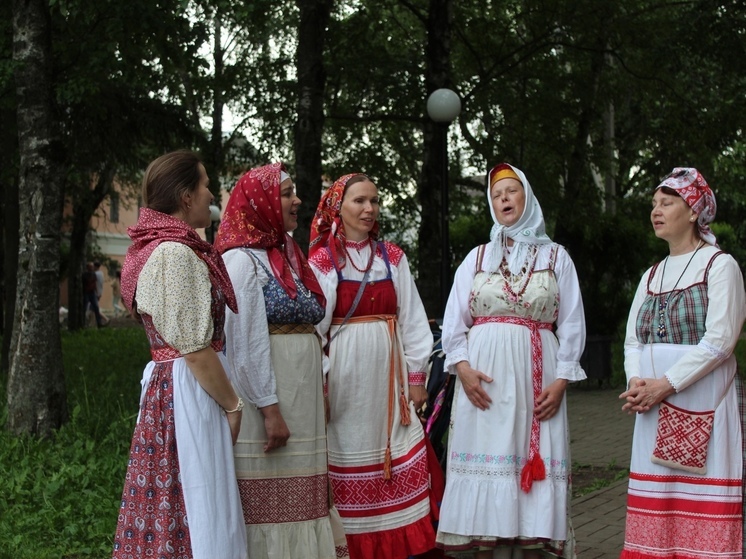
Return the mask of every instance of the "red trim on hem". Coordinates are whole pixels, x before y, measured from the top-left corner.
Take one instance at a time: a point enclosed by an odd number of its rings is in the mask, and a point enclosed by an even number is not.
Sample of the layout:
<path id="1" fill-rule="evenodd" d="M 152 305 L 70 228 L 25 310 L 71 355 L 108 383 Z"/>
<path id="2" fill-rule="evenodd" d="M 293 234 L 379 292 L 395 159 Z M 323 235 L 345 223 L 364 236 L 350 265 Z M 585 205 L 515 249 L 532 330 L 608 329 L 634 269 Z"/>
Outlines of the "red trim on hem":
<path id="1" fill-rule="evenodd" d="M 739 487 L 743 484 L 741 479 L 724 479 L 708 478 L 680 475 L 658 475 L 642 474 L 638 472 L 630 472 L 629 477 L 632 480 L 661 483 L 681 483 L 697 485 L 708 485 L 730 487 Z"/>
<path id="2" fill-rule="evenodd" d="M 350 559 L 403 559 L 412 555 L 417 555 L 425 553 L 435 548 L 435 532 L 430 520 L 430 516 L 428 515 L 411 524 L 394 529 L 360 534 L 346 534 L 350 556 Z"/>
<path id="3" fill-rule="evenodd" d="M 719 502 L 696 500 L 668 497 L 664 499 L 653 497 L 643 497 L 629 493 L 628 498 L 628 508 L 643 509 L 634 511 L 638 514 L 651 514 L 659 517 L 659 512 L 667 512 L 673 515 L 680 515 L 686 513 L 686 517 L 692 514 L 714 517 L 707 519 L 713 521 L 722 521 L 731 522 L 733 517 L 741 517 L 742 502 Z"/>

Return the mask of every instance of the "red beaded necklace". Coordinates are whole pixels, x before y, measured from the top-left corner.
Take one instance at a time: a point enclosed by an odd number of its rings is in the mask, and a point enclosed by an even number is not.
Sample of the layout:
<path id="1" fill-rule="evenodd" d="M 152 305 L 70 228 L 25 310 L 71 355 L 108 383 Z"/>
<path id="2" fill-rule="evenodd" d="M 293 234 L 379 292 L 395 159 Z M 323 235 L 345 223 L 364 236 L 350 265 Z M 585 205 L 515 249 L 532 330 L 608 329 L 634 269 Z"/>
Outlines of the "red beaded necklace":
<path id="1" fill-rule="evenodd" d="M 375 245 L 373 240 L 369 239 L 371 249 L 371 253 L 369 261 L 365 269 L 358 268 L 355 264 L 348 251 L 346 243 L 345 242 L 344 250 L 346 257 L 347 261 L 351 264 L 353 268 L 359 272 L 364 274 L 370 270 L 375 256 Z"/>
<path id="2" fill-rule="evenodd" d="M 533 274 L 534 268 L 538 253 L 538 246 L 531 246 L 525 263 L 518 275 L 513 275 L 509 269 L 507 259 L 507 254 L 504 253 L 501 263 L 498 269 L 504 280 L 504 288 L 513 298 L 517 298 L 523 295 Z M 513 289 L 517 279 L 517 290 Z"/>

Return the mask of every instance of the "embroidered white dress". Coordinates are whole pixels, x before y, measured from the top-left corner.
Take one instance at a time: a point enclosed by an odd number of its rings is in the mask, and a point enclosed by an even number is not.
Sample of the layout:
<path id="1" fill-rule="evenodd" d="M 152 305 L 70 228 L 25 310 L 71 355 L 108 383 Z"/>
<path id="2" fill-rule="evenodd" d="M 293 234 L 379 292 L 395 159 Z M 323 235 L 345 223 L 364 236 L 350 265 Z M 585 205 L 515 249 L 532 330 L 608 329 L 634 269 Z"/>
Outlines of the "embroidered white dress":
<path id="1" fill-rule="evenodd" d="M 327 251 L 319 251 L 309 260 L 327 299 L 327 312 L 318 329 L 324 340 L 336 335 L 330 345 L 327 377 L 330 412 L 328 430 L 329 470 L 334 492 L 334 502 L 342 518 L 352 559 L 405 559 L 408 555 L 422 553 L 434 547 L 434 531 L 431 521 L 430 479 L 424 432 L 411 403 L 409 409 L 412 420 L 409 426 L 401 425 L 398 397 L 401 384 L 397 372 L 402 369 L 405 395 L 408 390 L 407 374 L 423 375 L 434 340 L 403 251 L 391 243 L 379 243 L 366 288 L 355 315 L 364 321 L 333 325 L 333 317 L 344 317 L 364 274 L 354 268 L 364 269 L 370 260 L 372 245 L 367 241 L 358 244 L 347 242 L 348 257 L 355 265 L 349 263 L 343 268 L 342 281 Z M 385 454 L 390 435 L 391 479 L 384 479 Z M 390 397 L 390 382 L 394 383 L 394 400 L 390 424 L 387 413 Z M 392 354 L 399 363 L 392 370 L 391 363 Z M 345 304 L 338 296 L 346 290 Z"/>
<path id="2" fill-rule="evenodd" d="M 533 274 L 516 276 L 480 271 L 492 269 L 490 250 L 485 253 L 482 265 L 478 264 L 478 249 L 472 250 L 457 271 L 444 318 L 443 339 L 447 367 L 454 375 L 456 363 L 464 361 L 495 380 L 481 385 L 493 400 L 488 410 L 479 410 L 467 398 L 457 383 L 451 433 L 446 485 L 438 533 L 438 544 L 450 553 L 484 547 L 519 545 L 535 545 L 564 557 L 574 556 L 573 539 L 569 522 L 569 500 L 568 487 L 571 469 L 566 401 L 564 397 L 556 416 L 539 423 L 539 454 L 545 465 L 546 479 L 534 482 L 529 492 L 523 492 L 520 483 L 521 470 L 529 455 L 534 399 L 532 379 L 532 335 L 527 323 L 536 323 L 542 352 L 543 389 L 559 378 L 576 381 L 586 378 L 579 363 L 584 346 L 585 328 L 582 301 L 574 265 L 564 249 L 555 243 L 538 246 Z M 525 321 L 521 324 L 498 322 L 500 317 Z M 556 334 L 546 327 L 556 323 Z"/>
<path id="3" fill-rule="evenodd" d="M 671 468 L 651 462 L 656 440 L 660 405 L 636 416 L 631 462 L 624 550 L 621 556 L 626 559 L 694 558 L 705 557 L 734 559 L 742 557 L 742 428 L 737 391 L 736 360 L 732 352 L 737 342 L 746 313 L 746 300 L 740 269 L 733 258 L 708 245 L 697 252 L 668 257 L 665 272 L 660 264 L 643 274 L 630 310 L 625 343 L 625 369 L 627 378 L 667 378 L 677 392 L 666 399 L 670 404 L 687 410 L 701 412 L 715 409 L 714 423 L 707 449 L 706 474 L 697 474 Z M 658 313 L 661 296 L 668 301 L 663 315 Z M 664 325 L 663 338 L 658 336 L 661 317 Z"/>

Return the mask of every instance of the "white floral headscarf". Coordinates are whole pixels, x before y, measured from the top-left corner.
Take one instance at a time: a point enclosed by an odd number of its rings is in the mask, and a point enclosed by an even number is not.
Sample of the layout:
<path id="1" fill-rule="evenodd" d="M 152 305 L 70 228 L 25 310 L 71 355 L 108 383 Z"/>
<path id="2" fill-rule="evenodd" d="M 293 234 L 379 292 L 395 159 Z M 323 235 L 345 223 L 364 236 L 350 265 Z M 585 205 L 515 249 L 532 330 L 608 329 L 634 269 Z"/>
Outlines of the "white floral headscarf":
<path id="1" fill-rule="evenodd" d="M 709 226 L 715 218 L 717 206 L 713 191 L 699 171 L 694 168 L 687 168 L 677 167 L 655 188 L 667 187 L 675 190 L 697 215 L 697 224 L 700 238 L 709 244 L 716 246 L 716 238 Z"/>

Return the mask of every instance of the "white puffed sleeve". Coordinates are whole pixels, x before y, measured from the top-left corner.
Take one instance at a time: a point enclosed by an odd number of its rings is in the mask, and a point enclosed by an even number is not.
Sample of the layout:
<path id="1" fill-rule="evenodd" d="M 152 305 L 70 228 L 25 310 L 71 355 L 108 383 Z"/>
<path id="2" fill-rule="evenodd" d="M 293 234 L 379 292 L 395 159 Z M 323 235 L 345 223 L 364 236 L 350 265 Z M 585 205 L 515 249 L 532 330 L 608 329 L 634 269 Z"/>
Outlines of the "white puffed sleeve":
<path id="1" fill-rule="evenodd" d="M 329 333 L 334 312 L 336 305 L 338 281 L 336 270 L 332 269 L 326 272 L 323 271 L 316 266 L 313 260 L 309 260 L 311 268 L 321 287 L 326 300 L 325 315 L 321 322 L 315 325 L 316 330 L 320 337 L 322 347 L 325 349 L 328 343 Z M 326 352 L 324 352 L 322 362 L 322 368 L 325 380 L 329 371 L 330 365 Z"/>
<path id="2" fill-rule="evenodd" d="M 475 271 L 478 247 L 475 247 L 466 257 L 456 271 L 453 284 L 446 305 L 442 328 L 442 346 L 446 356 L 445 364 L 450 374 L 456 374 L 455 365 L 459 362 L 469 360 L 467 336 L 473 322 L 469 307 L 469 302 Z"/>
<path id="3" fill-rule="evenodd" d="M 585 347 L 586 333 L 584 309 L 580 287 L 574 263 L 564 247 L 558 245 L 555 267 L 555 275 L 558 286 L 559 296 L 559 308 L 556 323 L 556 334 L 559 344 L 557 355 L 557 377 L 574 382 L 586 379 L 586 375 L 579 363 Z"/>
<path id="4" fill-rule="evenodd" d="M 262 289 L 269 279 L 265 271 L 253 261 L 252 257 L 246 249 L 237 248 L 227 251 L 223 257 L 236 294 L 238 310 L 237 314 L 226 308 L 225 332 L 226 336 L 226 356 L 230 365 L 228 369 L 231 380 L 240 393 L 258 408 L 277 403 L 275 374 L 271 362 L 270 342 L 265 303 Z"/>
<path id="5" fill-rule="evenodd" d="M 141 270 L 137 283 L 136 300 L 138 312 L 152 316 L 153 325 L 166 343 L 183 354 L 193 353 L 210 345 L 213 334 L 211 283 L 207 266 L 187 245 L 175 242 L 163 242 L 154 250 Z"/>
<path id="6" fill-rule="evenodd" d="M 406 255 L 402 253 L 401 259 L 392 269 L 392 278 L 397 296 L 397 321 L 399 325 L 406 362 L 411 384 L 424 384 L 429 356 L 433 350 L 433 335 L 428 321 L 426 312 L 410 270 Z"/>

